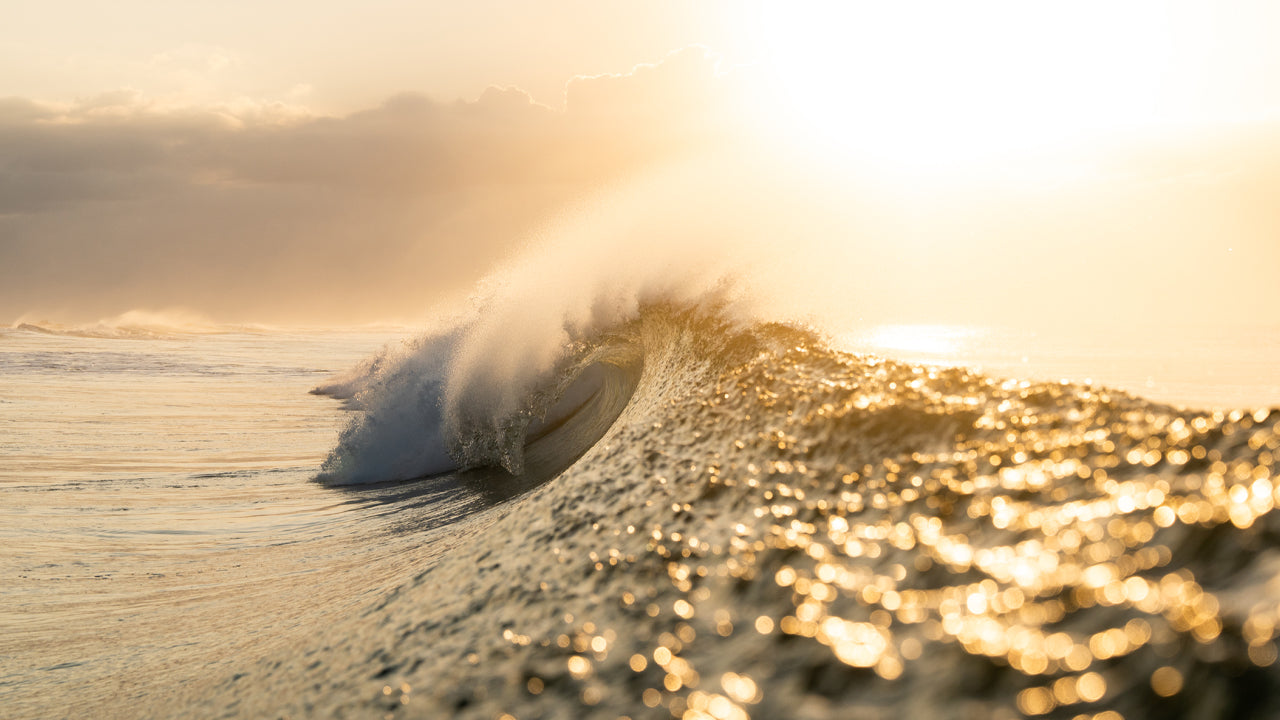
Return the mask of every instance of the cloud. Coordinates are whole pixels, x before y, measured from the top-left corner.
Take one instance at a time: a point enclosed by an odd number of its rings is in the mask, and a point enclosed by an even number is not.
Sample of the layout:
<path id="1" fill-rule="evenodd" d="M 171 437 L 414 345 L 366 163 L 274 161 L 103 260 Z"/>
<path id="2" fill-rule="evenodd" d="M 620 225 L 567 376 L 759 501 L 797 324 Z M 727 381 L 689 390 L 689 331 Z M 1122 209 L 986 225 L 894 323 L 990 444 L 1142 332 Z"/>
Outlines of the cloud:
<path id="1" fill-rule="evenodd" d="M 125 90 L 69 104 L 48 104 L 21 98 L 0 99 L 0 322 L 24 315 L 79 322 L 143 307 L 189 307 L 220 320 L 250 322 L 416 320 L 438 300 L 468 293 L 480 277 L 581 198 L 658 166 L 718 149 L 731 158 L 755 152 L 747 126 L 751 79 L 739 71 L 726 73 L 706 50 L 692 47 L 624 74 L 575 78 L 567 84 L 563 111 L 537 104 L 517 88 L 491 88 L 472 102 L 443 102 L 414 92 L 397 95 L 372 108 L 337 117 L 315 115 L 301 106 L 244 99 L 214 106 L 175 106 Z M 947 203 L 916 205 L 871 182 L 840 185 L 800 172 L 758 185 L 771 189 L 748 198 L 728 198 L 724 206 L 767 210 L 780 255 L 802 267 L 813 259 L 786 244 L 806 232 L 856 250 L 859 266 L 830 269 L 861 292 L 869 316 L 879 302 L 890 320 L 914 302 L 923 320 L 948 310 L 967 319 L 980 304 L 991 316 L 1010 311 L 1009 296 L 1040 296 L 1047 267 L 1062 277 L 1102 279 L 1163 314 L 1194 286 L 1203 298 L 1245 294 L 1247 303 L 1276 297 L 1267 272 L 1280 262 L 1272 198 L 1280 176 L 1277 127 L 1261 126 L 1250 132 L 1127 142 L 1091 180 L 1028 199 L 1034 192 L 1020 186 L 996 197 L 976 185 Z M 832 196 L 833 219 L 777 217 L 780 196 Z M 696 194 L 668 207 L 635 201 L 657 224 L 689 222 L 703 197 Z M 1073 308 L 1114 302 L 1107 293 L 1067 293 L 1060 304 Z M 732 177 L 722 186 L 696 188 L 707 196 L 737 192 Z M 1206 318 L 1221 309 L 1222 302 L 1194 306 Z M 1027 300 L 1018 311 L 1043 314 L 1044 307 Z M 709 220 L 687 233 L 721 231 Z M 901 287 L 931 288 L 904 300 Z"/>
<path id="2" fill-rule="evenodd" d="M 728 108 L 726 95 L 731 86 L 728 75 L 720 72 L 718 59 L 703 47 L 693 46 L 673 53 L 659 63 L 637 65 L 629 73 L 594 76 L 580 76 L 571 80 L 566 87 L 566 105 L 569 113 L 576 116 L 623 118 L 641 117 L 645 122 L 669 123 L 673 115 L 681 125 L 704 122 L 710 117 L 721 117 Z M 671 113 L 672 108 L 679 108 L 680 114 Z"/>
<path id="3" fill-rule="evenodd" d="M 143 306 L 181 305 L 250 320 L 333 312 L 339 321 L 386 314 L 415 315 L 439 293 L 463 291 L 555 209 L 585 191 L 731 133 L 732 117 L 720 104 L 715 59 L 697 48 L 619 76 L 574 79 L 568 86 L 566 111 L 551 110 L 516 88 L 491 88 L 472 102 L 443 102 L 412 92 L 390 98 L 377 107 L 339 117 L 315 116 L 296 106 L 244 102 L 195 107 L 168 106 L 126 89 L 59 106 L 21 98 L 0 99 L 0 316 L 46 313 L 95 317 Z M 224 66 L 216 49 L 190 49 L 156 61 L 196 63 L 213 70 Z"/>

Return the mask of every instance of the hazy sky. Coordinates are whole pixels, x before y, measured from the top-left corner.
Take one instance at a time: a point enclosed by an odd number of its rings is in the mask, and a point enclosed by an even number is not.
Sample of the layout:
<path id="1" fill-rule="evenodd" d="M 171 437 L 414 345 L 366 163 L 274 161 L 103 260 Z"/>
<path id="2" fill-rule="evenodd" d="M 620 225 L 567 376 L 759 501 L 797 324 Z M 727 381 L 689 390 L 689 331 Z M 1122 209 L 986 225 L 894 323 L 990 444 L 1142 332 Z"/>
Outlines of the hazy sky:
<path id="1" fill-rule="evenodd" d="M 10 94 L 47 100 L 69 101 L 127 87 L 151 97 L 183 104 L 250 100 L 297 103 L 322 112 L 341 113 L 366 108 L 402 91 L 423 92 L 441 100 L 474 99 L 489 85 L 518 85 L 544 104 L 560 106 L 565 82 L 574 75 L 625 72 L 637 63 L 655 61 L 672 51 L 698 42 L 746 58 L 749 41 L 740 30 L 742 3 L 673 1 L 619 2 L 577 0 L 434 2 L 314 0 L 243 1 L 133 0 L 105 3 L 82 0 L 54 0 L 38 3 L 9 2 L 0 36 L 0 87 Z"/>
<path id="2" fill-rule="evenodd" d="M 987 321 L 1109 312 L 1117 303 L 1144 318 L 1280 319 L 1280 218 L 1271 200 L 1280 194 L 1280 5 L 1270 2 L 1016 2 L 774 3 L 754 2 L 195 2 L 10 2 L 0 29 L 0 323 L 25 316 L 81 321 L 137 309 L 189 308 L 228 321 L 415 319 L 442 297 L 466 293 L 487 269 L 603 195 L 628 191 L 630 180 L 695 156 L 766 156 L 800 181 L 771 185 L 727 177 L 682 190 L 681 223 L 750 234 L 730 207 L 778 207 L 756 227 L 788 228 L 776 250 L 848 274 L 860 315 L 876 320 Z M 674 206 L 657 193 L 653 213 Z M 824 198 L 802 206 L 785 198 Z"/>

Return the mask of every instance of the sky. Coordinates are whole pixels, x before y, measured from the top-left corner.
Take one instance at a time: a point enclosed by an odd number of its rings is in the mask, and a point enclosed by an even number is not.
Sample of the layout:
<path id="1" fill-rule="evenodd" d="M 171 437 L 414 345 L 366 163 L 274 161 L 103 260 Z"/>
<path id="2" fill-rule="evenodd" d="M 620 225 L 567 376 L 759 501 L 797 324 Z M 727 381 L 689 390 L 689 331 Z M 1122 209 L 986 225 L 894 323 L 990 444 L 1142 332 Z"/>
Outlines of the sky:
<path id="1" fill-rule="evenodd" d="M 770 247 L 779 268 L 838 291 L 812 296 L 813 303 L 848 306 L 853 319 L 882 322 L 1215 321 L 1280 323 L 1280 215 L 1273 206 L 1280 184 L 1280 5 L 1269 2 L 897 2 L 893 3 L 645 2 L 192 2 L 55 0 L 7 6 L 0 32 L 0 321 L 85 322 L 134 310 L 184 309 L 229 322 L 415 322 L 442 300 L 468 295 L 491 268 L 549 235 L 595 227 L 606 198 L 643 192 L 657 233 L 716 236 L 720 253 L 733 254 L 736 236 Z"/>

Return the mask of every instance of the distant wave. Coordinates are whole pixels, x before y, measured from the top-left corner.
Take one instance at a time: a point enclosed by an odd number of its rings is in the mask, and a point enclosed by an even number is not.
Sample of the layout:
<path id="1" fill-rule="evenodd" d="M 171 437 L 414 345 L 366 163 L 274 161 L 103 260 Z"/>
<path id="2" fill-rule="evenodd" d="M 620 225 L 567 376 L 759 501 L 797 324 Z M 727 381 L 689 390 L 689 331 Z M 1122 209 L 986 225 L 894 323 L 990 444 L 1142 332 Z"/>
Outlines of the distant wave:
<path id="1" fill-rule="evenodd" d="M 263 330 L 260 326 L 219 324 L 198 314 L 184 311 L 160 311 L 132 310 L 122 314 L 79 325 L 68 325 L 50 321 L 21 318 L 11 326 L 11 330 L 63 336 L 92 338 L 151 339 L 187 335 L 212 334 Z"/>

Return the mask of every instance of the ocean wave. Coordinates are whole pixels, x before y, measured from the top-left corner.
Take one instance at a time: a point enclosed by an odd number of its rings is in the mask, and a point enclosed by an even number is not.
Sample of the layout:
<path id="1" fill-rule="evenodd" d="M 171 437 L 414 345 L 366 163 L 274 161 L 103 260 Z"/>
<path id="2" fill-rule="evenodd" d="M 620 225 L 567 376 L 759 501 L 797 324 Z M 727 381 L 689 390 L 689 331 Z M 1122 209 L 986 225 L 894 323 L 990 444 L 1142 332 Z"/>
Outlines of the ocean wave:
<path id="1" fill-rule="evenodd" d="M 813 294 L 835 274 L 830 267 L 845 262 L 828 238 L 810 243 L 809 249 L 780 252 L 779 238 L 796 242 L 796 227 L 783 217 L 807 216 L 806 207 L 834 202 L 776 172 L 761 173 L 758 168 L 686 165 L 665 167 L 567 216 L 481 282 L 467 310 L 442 319 L 415 342 L 385 350 L 313 391 L 343 400 L 356 412 L 317 478 L 330 483 L 378 482 L 409 479 L 461 468 L 494 465 L 517 475 L 523 471 L 523 445 L 538 423 L 556 422 L 591 382 L 590 366 L 607 377 L 618 353 L 646 355 L 655 347 L 642 328 L 644 317 L 675 313 L 706 318 L 708 323 L 746 327 L 762 322 L 817 321 L 808 314 Z M 764 196 L 773 199 L 769 205 L 747 200 Z M 725 187 L 724 177 L 739 179 Z M 810 257 L 826 260 L 814 267 Z"/>
<path id="2" fill-rule="evenodd" d="M 320 667 L 287 676 L 299 700 L 270 691 L 285 684 L 272 656 L 249 669 L 252 679 L 222 681 L 209 706 L 233 696 L 262 712 L 304 707 L 328 715 L 370 716 L 404 707 L 415 717 L 705 716 L 712 703 L 731 717 L 1070 717 L 1114 712 L 1126 717 L 1269 717 L 1280 692 L 1276 669 L 1276 587 L 1280 587 L 1275 459 L 1280 451 L 1280 410 L 1192 412 L 1093 385 L 998 378 L 964 368 L 931 367 L 835 350 L 820 334 L 795 324 L 745 320 L 714 304 L 640 304 L 634 317 L 575 339 L 533 386 L 548 400 L 590 368 L 615 368 L 622 383 L 584 381 L 585 406 L 559 396 L 566 419 L 520 439 L 525 485 L 500 470 L 479 478 L 491 488 L 513 487 L 480 531 L 452 539 L 448 552 L 367 614 L 329 631 L 346 644 Z M 429 400 L 442 424 L 459 346 L 475 339 L 467 329 L 388 354 L 370 384 L 355 393 L 366 413 L 357 433 L 398 452 L 415 441 L 388 409 L 417 406 L 421 395 L 399 392 L 385 378 L 441 381 Z M 482 404 L 469 436 L 503 440 L 501 418 Z M 513 376 L 493 363 L 489 382 Z"/>
<path id="3" fill-rule="evenodd" d="M 441 319 L 417 340 L 382 352 L 314 390 L 343 400 L 356 411 L 317 479 L 340 484 L 405 480 L 470 467 L 494 466 L 518 475 L 524 471 L 523 448 L 531 432 L 562 420 L 619 366 L 630 373 L 646 350 L 638 322 L 649 309 L 665 308 L 707 314 L 748 323 L 764 318 L 770 295 L 747 267 L 773 244 L 743 228 L 743 235 L 690 236 L 706 229 L 695 218 L 724 215 L 722 207 L 704 208 L 703 195 L 681 197 L 680 188 L 709 185 L 705 175 L 685 168 L 664 172 L 565 221 L 483 280 L 466 310 Z M 670 214 L 655 215 L 645 200 L 656 195 L 681 199 Z"/>
<path id="4" fill-rule="evenodd" d="M 839 351 L 753 273 L 738 272 L 730 252 L 701 264 L 705 243 L 680 254 L 681 239 L 597 243 L 592 223 L 492 275 L 471 312 L 332 379 L 317 391 L 347 400 L 355 411 L 318 478 L 330 483 L 376 483 L 479 468 L 478 485 L 510 489 L 480 531 L 451 538 L 448 552 L 365 614 L 327 632 L 346 649 L 284 677 L 274 656 L 214 688 L 212 708 L 235 696 L 246 710 L 367 717 L 399 710 L 415 716 L 806 717 L 1269 717 L 1280 693 L 1276 638 L 1280 485 L 1275 480 L 1280 410 L 1195 412 L 1089 384 L 1013 379 Z M 270 692 L 284 685 L 301 689 L 294 698 Z M 786 284 L 811 276 L 779 272 Z"/>
<path id="5" fill-rule="evenodd" d="M 421 337 L 376 355 L 311 391 L 343 400 L 355 413 L 316 479 L 329 484 L 361 484 L 420 478 L 452 471 L 484 467 L 497 467 L 512 475 L 545 474 L 550 467 L 562 469 L 600 437 L 626 405 L 646 363 L 648 347 L 655 342 L 645 331 L 675 311 L 656 307 L 640 312 L 638 318 L 608 328 L 590 329 L 561 346 L 562 355 L 542 364 L 487 363 L 484 373 L 464 360 L 468 342 L 477 342 L 473 324 Z M 542 455 L 531 470 L 527 455 L 536 444 Z"/>

